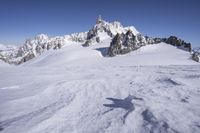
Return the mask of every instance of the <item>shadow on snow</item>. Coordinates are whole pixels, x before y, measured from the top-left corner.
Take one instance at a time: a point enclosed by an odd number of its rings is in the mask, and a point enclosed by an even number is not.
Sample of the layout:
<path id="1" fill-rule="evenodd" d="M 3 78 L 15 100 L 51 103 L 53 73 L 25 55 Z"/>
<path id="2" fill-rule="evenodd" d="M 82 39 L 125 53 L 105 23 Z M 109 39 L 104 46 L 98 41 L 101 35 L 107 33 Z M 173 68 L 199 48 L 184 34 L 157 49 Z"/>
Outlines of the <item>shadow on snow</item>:
<path id="1" fill-rule="evenodd" d="M 94 49 L 98 51 L 102 54 L 102 56 L 106 57 L 108 54 L 108 47 L 103 47 L 101 48 L 100 48 Z"/>
<path id="2" fill-rule="evenodd" d="M 111 98 L 105 98 L 112 101 L 114 103 L 110 104 L 102 104 L 106 107 L 112 108 L 111 109 L 104 112 L 103 114 L 107 113 L 115 109 L 116 108 L 121 108 L 127 111 L 123 117 L 123 122 L 124 124 L 127 117 L 131 112 L 135 110 L 134 102 L 133 104 L 132 101 L 133 99 L 138 100 L 143 100 L 142 98 L 138 98 L 132 95 L 129 95 L 129 96 L 123 99 Z"/>

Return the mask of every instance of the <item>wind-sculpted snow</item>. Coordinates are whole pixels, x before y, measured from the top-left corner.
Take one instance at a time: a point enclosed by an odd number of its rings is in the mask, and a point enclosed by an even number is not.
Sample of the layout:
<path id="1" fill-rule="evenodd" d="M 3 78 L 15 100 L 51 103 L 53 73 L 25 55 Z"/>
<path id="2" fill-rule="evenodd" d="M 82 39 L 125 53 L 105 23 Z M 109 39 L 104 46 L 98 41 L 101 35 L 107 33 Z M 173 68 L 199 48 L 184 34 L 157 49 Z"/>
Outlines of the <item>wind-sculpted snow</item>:
<path id="1" fill-rule="evenodd" d="M 200 133 L 200 68 L 199 63 L 195 62 L 188 58 L 189 53 L 167 44 L 162 43 L 144 46 L 137 50 L 122 56 L 120 55 L 110 58 L 105 55 L 110 43 L 109 39 L 91 46 L 83 48 L 81 44 L 69 45 L 59 50 L 51 50 L 19 66 L 4 65 L 1 61 L 0 68 L 0 132 L 5 133 L 88 133 L 94 133 L 98 132 L 103 133 L 144 133 L 148 132 L 153 133 L 161 132 L 168 133 Z M 47 37 L 41 36 L 42 40 Z"/>
<path id="2" fill-rule="evenodd" d="M 157 120 L 153 114 L 147 109 L 144 111 L 143 111 L 141 115 L 143 116 L 143 119 L 144 121 L 142 130 L 145 130 L 142 132 L 149 133 L 179 133 L 175 130 L 170 128 L 168 124 L 169 123 L 165 123 L 167 122 Z"/>
<path id="3" fill-rule="evenodd" d="M 125 110 L 127 110 L 127 111 L 123 117 L 123 122 L 124 124 L 127 117 L 129 114 L 130 113 L 135 110 L 134 102 L 133 104 L 132 102 L 133 98 L 135 100 L 143 100 L 142 98 L 138 98 L 132 95 L 130 95 L 124 99 L 109 98 L 105 98 L 114 102 L 112 103 L 114 104 L 102 104 L 106 107 L 112 108 L 110 109 L 109 110 L 104 112 L 104 114 L 109 112 L 116 108 L 121 108 Z"/>
<path id="4" fill-rule="evenodd" d="M 29 66 L 19 67 L 1 67 L 0 75 L 6 75 L 0 79 L 0 129 L 2 133 L 47 133 L 75 132 L 80 133 L 85 132 L 89 133 L 98 132 L 112 133 L 110 132 L 122 132 L 126 133 L 133 132 L 141 133 L 145 132 L 154 133 L 160 132 L 165 133 L 199 133 L 200 129 L 200 90 L 199 85 L 200 65 L 174 66 L 122 66 L 114 64 L 109 66 L 97 65 L 75 67 L 64 66 L 58 67 L 33 67 Z"/>

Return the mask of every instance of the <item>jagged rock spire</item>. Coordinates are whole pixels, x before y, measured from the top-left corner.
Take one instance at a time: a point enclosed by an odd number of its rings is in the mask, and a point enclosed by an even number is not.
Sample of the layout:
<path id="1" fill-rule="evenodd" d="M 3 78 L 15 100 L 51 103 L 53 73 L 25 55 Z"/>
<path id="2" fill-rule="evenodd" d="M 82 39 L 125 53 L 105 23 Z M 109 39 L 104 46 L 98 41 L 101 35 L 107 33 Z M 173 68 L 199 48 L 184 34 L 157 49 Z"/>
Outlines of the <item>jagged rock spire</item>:
<path id="1" fill-rule="evenodd" d="M 99 15 L 96 21 L 96 24 L 98 24 L 102 22 L 102 18 L 101 15 Z"/>

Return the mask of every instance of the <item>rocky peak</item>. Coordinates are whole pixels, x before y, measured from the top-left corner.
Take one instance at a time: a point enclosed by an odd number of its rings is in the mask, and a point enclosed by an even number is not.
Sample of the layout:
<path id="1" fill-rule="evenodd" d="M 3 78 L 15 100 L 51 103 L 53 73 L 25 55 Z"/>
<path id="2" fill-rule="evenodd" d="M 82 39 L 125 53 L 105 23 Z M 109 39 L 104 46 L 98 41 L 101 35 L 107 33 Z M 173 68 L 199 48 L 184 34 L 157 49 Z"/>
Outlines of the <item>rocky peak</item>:
<path id="1" fill-rule="evenodd" d="M 104 20 L 103 20 L 101 16 L 99 16 L 96 21 L 96 23 L 89 31 L 87 35 L 87 39 L 84 45 L 84 46 L 88 46 L 92 44 L 93 43 L 97 43 L 102 41 L 102 40 L 110 38 L 111 39 L 118 33 L 122 34 L 123 33 L 125 34 L 128 30 L 133 31 L 131 32 L 135 35 L 139 33 L 134 27 L 123 27 L 121 23 L 117 21 L 113 22 L 110 23 Z"/>
<path id="2" fill-rule="evenodd" d="M 96 24 L 99 24 L 103 22 L 102 17 L 101 19 L 101 15 L 99 15 L 96 21 Z"/>
<path id="3" fill-rule="evenodd" d="M 36 40 L 40 41 L 41 40 L 48 40 L 50 38 L 45 34 L 40 34 L 36 36 L 35 39 Z"/>
<path id="4" fill-rule="evenodd" d="M 122 40 L 123 38 L 121 34 L 117 33 L 115 37 L 112 39 L 111 46 L 116 45 L 120 47 L 121 47 L 122 44 Z"/>
<path id="5" fill-rule="evenodd" d="M 136 37 L 132 32 L 131 30 L 128 30 L 126 34 L 125 35 L 124 40 L 124 44 L 123 45 L 130 48 L 130 49 L 134 49 L 135 45 L 137 44 Z"/>
<path id="6" fill-rule="evenodd" d="M 128 39 L 133 38 L 135 38 L 135 37 L 131 30 L 128 30 L 125 35 L 126 35 L 127 40 Z"/>

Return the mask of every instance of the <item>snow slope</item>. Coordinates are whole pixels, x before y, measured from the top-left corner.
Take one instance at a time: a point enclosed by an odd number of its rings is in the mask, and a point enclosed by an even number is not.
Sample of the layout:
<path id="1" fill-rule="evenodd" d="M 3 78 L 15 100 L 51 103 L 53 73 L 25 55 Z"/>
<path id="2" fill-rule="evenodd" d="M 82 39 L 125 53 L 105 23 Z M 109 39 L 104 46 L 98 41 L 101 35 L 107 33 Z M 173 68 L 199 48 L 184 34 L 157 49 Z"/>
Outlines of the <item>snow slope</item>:
<path id="1" fill-rule="evenodd" d="M 0 67 L 2 67 L 9 66 L 9 65 L 2 61 L 0 61 Z"/>
<path id="2" fill-rule="evenodd" d="M 24 64 L 24 66 L 91 66 L 92 64 L 96 65 L 111 66 L 115 66 L 116 64 L 121 65 L 129 66 L 135 65 L 133 66 L 154 65 L 186 65 L 197 64 L 197 63 L 191 60 L 190 57 L 190 53 L 177 48 L 168 44 L 163 43 L 150 45 L 147 45 L 135 51 L 128 54 L 115 57 L 111 57 L 101 58 L 106 55 L 110 42 L 110 40 L 106 40 L 101 43 L 97 44 L 96 44 L 90 47 L 86 47 L 84 48 L 80 45 L 71 45 L 57 51 L 51 51 L 44 54 Z"/>
<path id="3" fill-rule="evenodd" d="M 178 49 L 170 45 L 162 43 L 160 44 L 148 45 L 126 55 L 117 56 L 112 58 L 108 57 L 104 57 L 110 41 L 109 39 L 99 44 L 84 48 L 80 45 L 70 45 L 58 50 L 49 51 L 20 66 L 0 67 L 0 132 L 5 133 L 94 133 L 98 132 L 103 133 L 161 133 L 175 133 L 179 132 L 184 133 L 200 133 L 200 65 L 192 60 L 188 59 L 189 53 Z"/>

